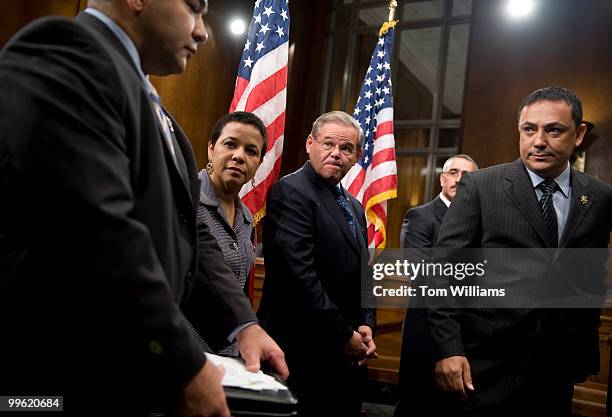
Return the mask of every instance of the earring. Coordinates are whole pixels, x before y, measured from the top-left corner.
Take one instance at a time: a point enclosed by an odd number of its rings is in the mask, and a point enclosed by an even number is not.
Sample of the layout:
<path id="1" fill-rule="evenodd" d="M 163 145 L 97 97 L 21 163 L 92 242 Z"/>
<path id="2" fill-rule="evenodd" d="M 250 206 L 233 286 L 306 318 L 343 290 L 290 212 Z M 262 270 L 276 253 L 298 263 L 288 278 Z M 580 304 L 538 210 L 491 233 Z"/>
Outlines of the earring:
<path id="1" fill-rule="evenodd" d="M 255 178 L 253 177 L 251 180 L 251 184 L 254 189 L 256 186 Z"/>
<path id="2" fill-rule="evenodd" d="M 212 161 L 209 161 L 206 166 L 205 169 L 208 175 L 211 175 L 214 171 L 214 167 Z"/>

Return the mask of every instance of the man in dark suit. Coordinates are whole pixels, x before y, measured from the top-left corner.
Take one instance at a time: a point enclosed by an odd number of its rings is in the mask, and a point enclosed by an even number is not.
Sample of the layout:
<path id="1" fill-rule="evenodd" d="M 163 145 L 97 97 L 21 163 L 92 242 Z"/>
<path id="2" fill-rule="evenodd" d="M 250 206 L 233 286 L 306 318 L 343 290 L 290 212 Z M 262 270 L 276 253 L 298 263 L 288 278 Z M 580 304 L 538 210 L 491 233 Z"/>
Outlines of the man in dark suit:
<path id="1" fill-rule="evenodd" d="M 406 313 L 402 336 L 402 343 L 399 376 L 399 400 L 394 412 L 395 417 L 408 416 L 427 416 L 442 415 L 444 401 L 437 401 L 436 385 L 433 372 L 434 368 L 433 343 L 427 324 L 426 310 L 420 298 L 411 298 L 409 307 Z M 455 196 L 457 186 L 463 174 L 475 171 L 478 167 L 470 156 L 463 154 L 458 154 L 447 159 L 440 175 L 441 192 L 431 202 L 409 209 L 406 214 L 401 230 L 400 244 L 402 249 L 411 249 L 432 248 L 437 238 L 439 229 L 447 210 Z M 411 250 L 405 253 L 415 254 Z"/>
<path id="2" fill-rule="evenodd" d="M 208 38 L 203 20 L 207 7 L 207 1 L 159 0 L 90 0 L 89 7 L 73 21 L 60 18 L 44 18 L 29 25 L 11 39 L 0 55 L 0 133 L 0 328 L 4 336 L 0 345 L 0 394 L 63 395 L 65 411 L 80 415 L 143 414 L 163 410 L 181 415 L 229 415 L 220 381 L 223 373 L 206 360 L 178 306 L 186 306 L 192 292 L 202 309 L 191 308 L 192 320 L 207 339 L 222 344 L 236 337 L 254 369 L 262 358 L 269 359 L 283 373 L 284 361 L 280 349 L 257 324 L 247 301 L 223 261 L 220 249 L 206 227 L 195 223 L 199 188 L 193 154 L 188 140 L 171 116 L 164 111 L 147 76 L 183 73 L 189 59 Z"/>
<path id="3" fill-rule="evenodd" d="M 483 416 L 524 415 L 570 416 L 573 384 L 599 371 L 598 342 L 599 308 L 571 308 L 564 300 L 599 298 L 606 288 L 602 262 L 608 252 L 592 248 L 608 248 L 611 224 L 612 190 L 609 186 L 571 168 L 568 162 L 574 150 L 582 141 L 586 130 L 580 101 L 574 93 L 564 88 L 549 87 L 532 92 L 519 106 L 518 121 L 520 160 L 480 170 L 463 178 L 455 198 L 443 222 L 435 248 L 454 258 L 460 248 L 476 248 L 495 257 L 497 261 L 488 263 L 486 277 L 481 280 L 503 286 L 513 297 L 500 305 L 513 304 L 513 308 L 472 308 L 477 298 L 450 301 L 440 297 L 428 297 L 428 318 L 437 353 L 436 376 L 440 387 L 464 399 L 457 415 Z M 574 248 L 590 248 L 587 252 Z"/>
<path id="4" fill-rule="evenodd" d="M 345 112 L 325 113 L 316 120 L 306 142 L 309 159 L 301 169 L 284 177 L 271 187 L 267 200 L 267 215 L 264 221 L 263 238 L 266 272 L 261 304 L 258 313 L 262 324 L 279 343 L 285 352 L 290 371 L 289 384 L 298 396 L 299 416 L 359 416 L 361 407 L 361 393 L 366 375 L 364 365 L 375 353 L 376 347 L 372 338 L 375 325 L 375 310 L 362 303 L 362 273 L 367 273 L 368 252 L 364 211 L 358 201 L 340 185 L 340 181 L 359 158 L 361 131 L 357 122 Z"/>

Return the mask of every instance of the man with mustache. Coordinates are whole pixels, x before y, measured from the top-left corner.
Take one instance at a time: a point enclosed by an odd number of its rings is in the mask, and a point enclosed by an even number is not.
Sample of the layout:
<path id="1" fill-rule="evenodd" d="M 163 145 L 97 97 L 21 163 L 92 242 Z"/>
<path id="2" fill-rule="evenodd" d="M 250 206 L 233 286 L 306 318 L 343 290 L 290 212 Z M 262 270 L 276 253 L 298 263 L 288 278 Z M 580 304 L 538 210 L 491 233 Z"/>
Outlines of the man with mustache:
<path id="1" fill-rule="evenodd" d="M 402 336 L 402 346 L 399 376 L 400 397 L 394 413 L 396 417 L 407 415 L 419 417 L 443 415 L 444 401 L 436 401 L 437 395 L 434 374 L 433 342 L 427 326 L 426 310 L 420 298 L 411 297 L 409 307 L 406 313 Z M 438 237 L 438 232 L 448 208 L 455 197 L 457 186 L 464 174 L 477 170 L 477 165 L 469 155 L 459 154 L 446 159 L 440 175 L 441 193 L 431 201 L 425 204 L 408 209 L 401 230 L 400 244 L 402 249 L 432 248 Z M 420 262 L 421 258 L 413 261 Z M 412 255 L 413 251 L 406 251 Z"/>
<path id="2" fill-rule="evenodd" d="M 368 272 L 368 252 L 364 211 L 359 202 L 341 186 L 340 181 L 359 158 L 362 134 L 359 124 L 349 115 L 343 112 L 335 111 L 320 116 L 314 123 L 306 142 L 309 159 L 301 169 L 284 177 L 271 187 L 267 199 L 267 212 L 263 227 L 263 238 L 266 272 L 261 303 L 258 313 L 263 327 L 277 340 L 285 352 L 290 372 L 288 383 L 297 396 L 300 416 L 360 416 L 362 391 L 367 378 L 365 364 L 375 354 L 376 347 L 373 339 L 373 332 L 376 322 L 375 310 L 361 303 L 362 296 L 361 281 L 362 271 Z"/>
<path id="3" fill-rule="evenodd" d="M 487 274 L 480 280 L 506 286 L 513 298 L 499 298 L 499 307 L 474 308 L 475 299 L 451 300 L 435 297 L 428 297 L 428 317 L 436 355 L 435 373 L 439 387 L 461 400 L 454 416 L 486 416 L 547 415 L 570 416 L 574 383 L 582 381 L 599 370 L 599 302 L 606 290 L 607 275 L 604 266 L 612 223 L 612 187 L 573 169 L 569 163 L 573 151 L 583 140 L 587 127 L 582 121 L 582 103 L 573 91 L 559 87 L 548 87 L 531 92 L 521 103 L 518 110 L 519 158 L 513 162 L 480 170 L 464 177 L 458 186 L 457 194 L 444 219 L 434 251 L 434 260 L 440 250 L 449 260 L 461 256 L 465 248 L 477 248 L 488 255 Z M 448 286 L 450 280 L 434 281 Z"/>
<path id="4" fill-rule="evenodd" d="M 206 0 L 89 0 L 87 9 L 72 20 L 50 17 L 33 22 L 12 38 L 0 54 L 0 133 L 0 329 L 4 335 L 0 347 L 0 395 L 62 395 L 66 412 L 75 415 L 147 415 L 161 411 L 182 416 L 230 416 L 221 383 L 222 371 L 207 360 L 181 310 L 190 306 L 186 311 L 206 340 L 224 344 L 236 339 L 251 370 L 259 369 L 259 359 L 268 359 L 285 378 L 287 373 L 282 352 L 258 324 L 245 296 L 238 287 L 209 228 L 195 221 L 199 187 L 191 145 L 175 120 L 164 110 L 148 76 L 184 73 L 189 59 L 208 38 L 204 20 L 208 6 Z"/>

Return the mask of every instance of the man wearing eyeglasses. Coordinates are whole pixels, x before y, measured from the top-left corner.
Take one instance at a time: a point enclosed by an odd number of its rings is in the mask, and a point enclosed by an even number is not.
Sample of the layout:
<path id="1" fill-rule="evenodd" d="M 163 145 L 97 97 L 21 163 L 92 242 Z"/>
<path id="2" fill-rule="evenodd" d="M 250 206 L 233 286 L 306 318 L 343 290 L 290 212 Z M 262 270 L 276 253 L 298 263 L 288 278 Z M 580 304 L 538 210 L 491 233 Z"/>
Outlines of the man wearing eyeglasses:
<path id="1" fill-rule="evenodd" d="M 289 385 L 299 399 L 299 416 L 360 416 L 361 394 L 366 378 L 365 363 L 375 355 L 376 348 L 372 336 L 376 320 L 375 310 L 361 307 L 361 270 L 367 270 L 368 253 L 364 211 L 359 202 L 339 184 L 342 179 L 359 158 L 362 133 L 358 123 L 348 114 L 336 111 L 324 114 L 315 121 L 306 142 L 309 159 L 301 169 L 281 179 L 271 187 L 267 199 L 267 212 L 263 227 L 263 238 L 266 273 L 261 303 L 258 314 L 262 325 L 279 343 L 285 352 L 290 371 Z"/>
<path id="2" fill-rule="evenodd" d="M 443 408 L 447 402 L 437 399 L 438 391 L 435 381 L 434 370 L 433 342 L 427 324 L 426 310 L 424 306 L 414 305 L 423 300 L 411 299 L 411 306 L 406 312 L 403 336 L 399 376 L 400 397 L 395 410 L 395 417 L 407 415 L 419 417 L 445 415 Z M 446 159 L 440 177 L 441 193 L 431 201 L 408 210 L 402 226 L 400 240 L 402 249 L 432 248 L 437 238 L 440 226 L 448 209 L 456 194 L 457 186 L 464 174 L 478 170 L 477 164 L 469 155 L 459 154 Z"/>

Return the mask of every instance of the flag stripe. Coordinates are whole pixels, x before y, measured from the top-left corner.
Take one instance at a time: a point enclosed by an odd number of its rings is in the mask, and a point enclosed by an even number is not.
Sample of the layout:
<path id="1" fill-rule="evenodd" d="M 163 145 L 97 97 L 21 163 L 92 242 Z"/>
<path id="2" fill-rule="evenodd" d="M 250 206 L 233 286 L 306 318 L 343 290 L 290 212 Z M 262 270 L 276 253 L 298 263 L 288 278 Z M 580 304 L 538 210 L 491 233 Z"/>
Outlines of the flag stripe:
<path id="1" fill-rule="evenodd" d="M 267 54 L 263 56 L 254 64 L 251 78 L 247 87 L 240 95 L 240 98 L 236 107 L 236 110 L 244 110 L 246 106 L 246 102 L 251 92 L 258 84 L 272 75 L 282 66 L 287 65 L 288 55 L 288 50 L 287 41 L 277 48 L 271 51 Z"/>
<path id="2" fill-rule="evenodd" d="M 373 155 L 371 167 L 374 169 L 379 165 L 385 162 L 391 161 L 395 161 L 396 157 L 394 148 L 382 149 L 384 150 L 379 151 Z"/>
<path id="3" fill-rule="evenodd" d="M 387 121 L 377 125 L 376 132 L 376 138 L 389 134 L 393 134 L 393 122 L 391 121 Z"/>
<path id="4" fill-rule="evenodd" d="M 287 80 L 287 67 L 285 66 L 260 83 L 254 88 L 252 90 L 247 100 L 245 109 L 248 111 L 252 111 L 263 105 L 269 100 L 274 97 L 286 88 Z"/>
<path id="5" fill-rule="evenodd" d="M 239 99 L 244 93 L 249 84 L 249 81 L 242 77 L 238 76 L 236 82 L 235 90 L 231 105 L 229 111 L 232 112 L 236 111 Z"/>

